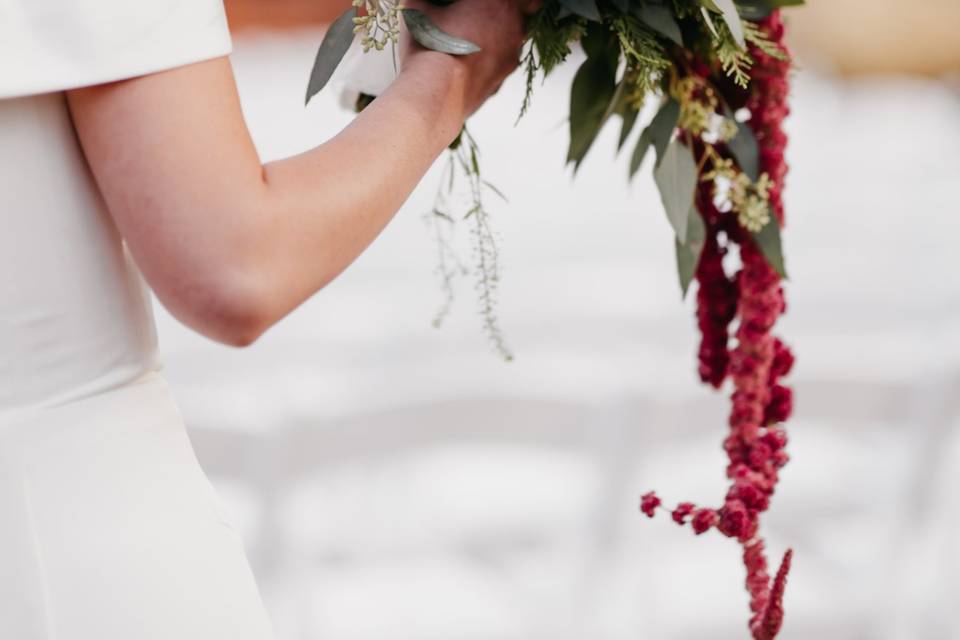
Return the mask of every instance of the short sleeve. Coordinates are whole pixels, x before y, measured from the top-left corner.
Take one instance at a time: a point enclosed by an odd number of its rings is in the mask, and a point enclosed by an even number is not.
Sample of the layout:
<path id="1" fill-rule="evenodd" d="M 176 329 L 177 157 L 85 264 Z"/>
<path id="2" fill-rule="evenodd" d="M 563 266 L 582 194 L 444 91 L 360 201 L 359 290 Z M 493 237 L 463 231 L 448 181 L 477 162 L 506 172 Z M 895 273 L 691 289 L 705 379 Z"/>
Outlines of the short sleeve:
<path id="1" fill-rule="evenodd" d="M 47 93 L 131 78 L 229 54 L 231 46 L 222 0 L 0 0 L 0 98 Z"/>

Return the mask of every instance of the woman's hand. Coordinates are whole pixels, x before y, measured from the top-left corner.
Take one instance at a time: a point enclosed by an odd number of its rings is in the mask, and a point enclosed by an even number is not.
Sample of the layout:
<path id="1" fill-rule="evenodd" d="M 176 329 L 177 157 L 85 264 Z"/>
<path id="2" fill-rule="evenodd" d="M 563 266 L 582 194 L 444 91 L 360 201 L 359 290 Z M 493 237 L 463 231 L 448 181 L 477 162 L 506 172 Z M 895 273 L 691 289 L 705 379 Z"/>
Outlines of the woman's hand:
<path id="1" fill-rule="evenodd" d="M 481 48 L 480 52 L 464 56 L 454 56 L 430 51 L 413 43 L 409 36 L 402 49 L 402 71 L 427 66 L 434 68 L 446 67 L 454 71 L 456 82 L 461 92 L 464 119 L 473 113 L 488 98 L 497 91 L 504 80 L 518 66 L 522 44 L 525 36 L 524 13 L 534 8 L 532 2 L 519 0 L 458 0 L 445 7 L 440 7 L 423 0 L 411 0 L 406 6 L 424 11 L 444 31 L 475 43 Z"/>

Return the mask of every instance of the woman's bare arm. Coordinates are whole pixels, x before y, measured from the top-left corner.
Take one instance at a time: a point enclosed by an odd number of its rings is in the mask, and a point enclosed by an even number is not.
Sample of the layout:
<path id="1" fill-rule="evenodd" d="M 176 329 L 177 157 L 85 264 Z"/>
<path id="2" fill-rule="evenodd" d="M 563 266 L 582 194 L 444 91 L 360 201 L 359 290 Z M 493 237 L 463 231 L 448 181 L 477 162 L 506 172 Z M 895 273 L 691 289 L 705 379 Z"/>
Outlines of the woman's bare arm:
<path id="1" fill-rule="evenodd" d="M 455 7 L 435 12 L 435 18 L 452 31 L 480 41 L 484 51 L 468 61 L 414 48 L 405 56 L 401 73 L 388 90 L 333 140 L 298 156 L 261 166 L 241 113 L 232 71 L 227 58 L 217 59 L 135 79 L 69 92 L 69 103 L 81 143 L 109 209 L 143 273 L 163 303 L 184 323 L 216 340 L 237 345 L 247 344 L 342 272 L 378 234 L 408 196 L 439 153 L 454 139 L 465 117 L 489 95 L 516 64 L 516 51 L 522 37 L 522 20 L 515 0 L 461 0 Z"/>

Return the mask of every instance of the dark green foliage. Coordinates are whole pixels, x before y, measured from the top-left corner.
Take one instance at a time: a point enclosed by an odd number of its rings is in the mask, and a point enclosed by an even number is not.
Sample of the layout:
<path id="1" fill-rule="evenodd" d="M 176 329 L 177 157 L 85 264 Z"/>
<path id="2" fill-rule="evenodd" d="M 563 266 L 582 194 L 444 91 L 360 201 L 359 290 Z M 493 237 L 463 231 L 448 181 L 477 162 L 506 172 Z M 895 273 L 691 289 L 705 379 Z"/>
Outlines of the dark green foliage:
<path id="1" fill-rule="evenodd" d="M 616 90 L 616 63 L 618 51 L 616 41 L 611 33 L 598 23 L 592 23 L 581 41 L 588 58 L 581 66 L 574 79 L 571 95 L 570 124 L 570 132 L 571 138 L 567 161 L 577 167 L 582 161 L 609 114 Z"/>
<path id="2" fill-rule="evenodd" d="M 774 270 L 786 277 L 779 227 L 774 217 L 752 225 L 765 210 L 755 205 L 769 179 L 760 173 L 758 145 L 749 126 L 734 127 L 731 106 L 743 104 L 734 97 L 749 87 L 752 47 L 774 57 L 785 56 L 756 23 L 777 8 L 802 4 L 804 0 L 546 0 L 528 20 L 528 40 L 523 56 L 527 90 L 519 115 L 526 114 L 537 79 L 548 75 L 571 56 L 578 43 L 586 56 L 572 80 L 568 161 L 577 169 L 612 115 L 623 119 L 617 149 L 622 149 L 636 127 L 645 98 L 654 93 L 662 105 L 635 144 L 629 164 L 629 177 L 636 175 L 651 147 L 655 150 L 654 178 L 674 233 L 678 274 L 684 294 L 694 277 L 707 233 L 695 203 L 695 192 L 703 181 L 725 180 L 731 185 L 727 215 L 736 215 L 744 229 L 751 230 L 756 243 Z M 477 144 L 465 129 L 451 146 L 447 185 L 430 216 L 437 238 L 440 277 L 445 297 L 435 324 L 440 324 L 452 305 L 455 279 L 466 272 L 451 245 L 456 215 L 451 204 L 455 175 L 465 179 L 471 198 L 463 219 L 471 225 L 477 290 L 484 329 L 497 351 L 508 361 L 511 357 L 495 314 L 500 269 L 496 238 L 484 198 L 485 194 L 503 195 L 481 177 Z M 474 44 L 443 32 L 422 12 L 404 8 L 398 0 L 364 3 L 365 13 L 351 9 L 332 25 L 318 53 L 307 92 L 307 101 L 325 86 L 357 34 L 365 51 L 396 45 L 400 32 L 400 15 L 414 39 L 424 47 L 457 55 L 468 55 L 479 50 Z M 360 96 L 358 111 L 374 99 L 370 96 Z M 432 0 L 446 5 L 457 0 Z"/>
<path id="3" fill-rule="evenodd" d="M 545 0 L 542 7 L 530 20 L 530 41 L 523 60 L 526 70 L 527 90 L 520 115 L 526 113 L 537 77 L 547 75 L 572 54 L 572 44 L 579 42 L 586 56 L 573 80 L 570 104 L 570 144 L 567 161 L 578 168 L 608 119 L 616 113 L 623 121 L 617 149 L 623 148 L 636 124 L 645 97 L 652 92 L 664 96 L 661 108 L 639 137 L 630 160 L 629 175 L 634 177 L 651 147 L 656 151 L 655 175 L 669 219 L 676 235 L 677 265 L 683 291 L 688 287 L 702 248 L 702 222 L 693 204 L 693 194 L 701 170 L 691 150 L 674 137 L 682 106 L 667 88 L 691 74 L 695 62 L 725 71 L 732 84 L 747 88 L 752 60 L 747 43 L 773 56 L 783 55 L 751 20 L 761 19 L 778 7 L 802 4 L 802 0 L 726 0 Z M 749 126 L 742 126 L 725 146 L 743 172 L 756 182 L 759 173 L 757 145 Z M 783 275 L 784 269 L 778 226 L 771 223 L 754 236 L 772 266 Z M 729 108 L 724 105 L 726 118 L 733 120 Z"/>
<path id="4" fill-rule="evenodd" d="M 782 249 L 780 226 L 775 217 L 771 216 L 770 222 L 762 229 L 758 232 L 752 234 L 754 240 L 769 264 L 781 277 L 787 278 L 788 276 L 785 265 L 784 257 Z"/>
<path id="5" fill-rule="evenodd" d="M 660 89 L 668 74 L 678 74 L 678 66 L 689 60 L 693 51 L 701 58 L 713 51 L 725 55 L 724 61 L 737 73 L 749 67 L 749 55 L 738 43 L 729 26 L 736 16 L 729 15 L 729 1 L 702 0 L 710 9 L 695 0 L 545 0 L 543 6 L 530 20 L 530 39 L 524 58 L 527 89 L 520 116 L 527 112 L 537 76 L 546 76 L 571 55 L 571 46 L 578 41 L 588 57 L 576 74 L 572 87 L 570 121 L 571 142 L 567 160 L 578 167 L 611 113 L 623 116 L 624 124 L 619 145 L 623 145 L 633 126 L 645 96 Z M 661 154 L 665 143 L 656 141 Z M 721 28 L 705 26 L 716 22 Z"/>
<path id="6" fill-rule="evenodd" d="M 694 209 L 689 212 L 689 221 L 685 242 L 681 242 L 679 238 L 675 238 L 675 246 L 678 277 L 681 289 L 682 296 L 685 297 L 696 272 L 705 243 L 706 233 L 706 227 L 698 211 Z"/>
<path id="7" fill-rule="evenodd" d="M 751 128 L 745 124 L 740 124 L 737 129 L 737 135 L 727 142 L 728 149 L 743 172 L 749 176 L 752 181 L 756 181 L 759 176 L 759 150 L 756 138 Z M 730 121 L 735 121 L 734 115 L 727 106 L 725 115 Z"/>

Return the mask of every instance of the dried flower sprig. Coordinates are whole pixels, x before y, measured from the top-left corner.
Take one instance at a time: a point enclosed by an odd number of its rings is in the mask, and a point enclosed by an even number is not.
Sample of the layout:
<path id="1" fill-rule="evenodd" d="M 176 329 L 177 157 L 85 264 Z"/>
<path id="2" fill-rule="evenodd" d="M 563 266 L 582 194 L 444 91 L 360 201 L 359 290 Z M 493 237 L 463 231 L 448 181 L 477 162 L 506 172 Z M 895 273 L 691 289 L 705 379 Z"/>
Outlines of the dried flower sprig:
<path id="1" fill-rule="evenodd" d="M 354 33 L 360 36 L 360 44 L 365 52 L 372 50 L 382 51 L 387 45 L 396 45 L 400 34 L 401 11 L 402 7 L 399 0 L 352 0 L 352 5 L 359 10 L 357 16 L 353 18 L 354 26 Z"/>
<path id="2" fill-rule="evenodd" d="M 441 282 L 444 298 L 433 325 L 439 327 L 450 312 L 455 295 L 454 282 L 456 276 L 468 272 L 454 250 L 450 234 L 459 219 L 469 223 L 472 248 L 476 290 L 480 315 L 483 329 L 495 351 L 506 361 L 511 361 L 513 356 L 500 325 L 497 313 L 498 292 L 501 268 L 497 236 L 492 226 L 485 196 L 491 193 L 505 200 L 504 195 L 493 185 L 482 178 L 479 145 L 466 127 L 449 150 L 449 159 L 430 217 L 434 225 L 439 261 L 437 269 Z M 463 176 L 468 184 L 468 204 L 464 213 L 457 213 L 453 199 L 457 175 Z"/>

